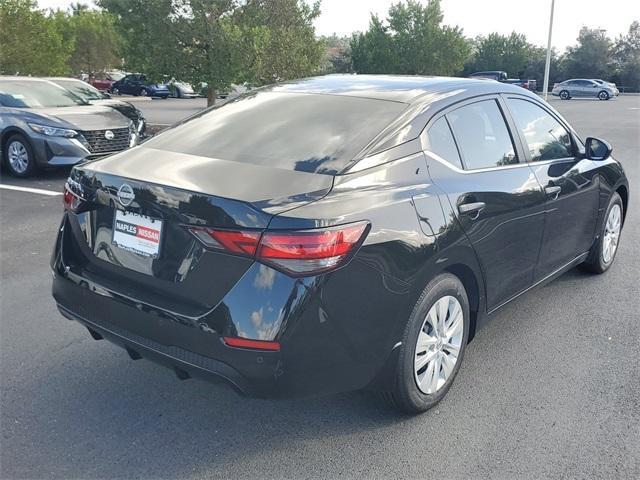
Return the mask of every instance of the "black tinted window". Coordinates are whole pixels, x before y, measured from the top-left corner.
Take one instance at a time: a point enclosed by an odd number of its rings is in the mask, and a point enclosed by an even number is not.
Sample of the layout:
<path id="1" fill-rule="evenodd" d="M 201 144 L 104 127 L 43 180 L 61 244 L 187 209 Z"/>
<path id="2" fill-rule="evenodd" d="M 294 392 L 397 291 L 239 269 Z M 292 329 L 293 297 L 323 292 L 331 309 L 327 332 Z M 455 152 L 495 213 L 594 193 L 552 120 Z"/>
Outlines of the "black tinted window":
<path id="1" fill-rule="evenodd" d="M 264 92 L 255 92 L 200 115 L 168 131 L 145 143 L 147 147 L 207 157 L 300 171 L 332 174 L 340 171 L 379 133 L 407 106 L 403 103 L 347 96 L 311 94 Z"/>
<path id="2" fill-rule="evenodd" d="M 450 129 L 445 117 L 440 117 L 429 129 L 427 133 L 427 140 L 429 144 L 427 148 L 429 150 L 448 162 L 462 169 L 462 167 L 458 151 Z"/>
<path id="3" fill-rule="evenodd" d="M 508 99 L 508 104 L 517 125 L 524 135 L 528 146 L 532 161 L 548 160 L 573 156 L 573 149 L 569 132 L 545 110 L 529 101 L 518 99 Z"/>
<path id="4" fill-rule="evenodd" d="M 517 163 L 517 158 L 511 138 L 501 112 L 495 100 L 486 100 L 464 106 L 452 112 L 447 115 L 467 169 L 474 169 L 501 166 Z"/>

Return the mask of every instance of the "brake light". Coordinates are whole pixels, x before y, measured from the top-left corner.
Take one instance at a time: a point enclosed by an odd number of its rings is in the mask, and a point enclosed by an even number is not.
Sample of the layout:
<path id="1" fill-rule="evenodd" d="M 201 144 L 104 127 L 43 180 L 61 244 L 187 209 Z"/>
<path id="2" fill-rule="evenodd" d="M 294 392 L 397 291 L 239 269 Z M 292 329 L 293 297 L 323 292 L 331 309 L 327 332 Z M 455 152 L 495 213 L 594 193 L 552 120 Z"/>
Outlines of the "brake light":
<path id="1" fill-rule="evenodd" d="M 66 182 L 63 191 L 63 206 L 65 210 L 72 210 L 72 211 L 76 210 L 82 201 L 79 196 L 72 191 Z"/>
<path id="2" fill-rule="evenodd" d="M 225 344 L 232 347 L 241 348 L 272 351 L 280 351 L 280 343 L 272 341 L 254 340 L 237 337 L 223 337 Z"/>
<path id="3" fill-rule="evenodd" d="M 241 231 L 221 230 L 206 228 L 190 228 L 191 232 L 207 246 L 211 248 L 226 250 L 233 253 L 254 256 L 257 248 L 260 237 L 260 232 L 254 231 Z"/>
<path id="4" fill-rule="evenodd" d="M 207 247 L 256 258 L 260 262 L 268 264 L 293 276 L 298 276 L 325 272 L 336 268 L 344 264 L 362 243 L 368 230 L 368 222 L 359 222 L 331 228 L 295 231 L 273 230 L 262 233 L 255 231 L 235 231 L 196 227 L 190 227 L 190 231 Z"/>
<path id="5" fill-rule="evenodd" d="M 362 221 L 361 223 L 354 224 L 328 229 L 305 231 L 290 231 L 286 232 L 268 231 L 263 234 L 257 253 L 257 259 L 294 275 L 323 272 L 337 267 L 342 264 L 361 242 L 368 224 Z"/>

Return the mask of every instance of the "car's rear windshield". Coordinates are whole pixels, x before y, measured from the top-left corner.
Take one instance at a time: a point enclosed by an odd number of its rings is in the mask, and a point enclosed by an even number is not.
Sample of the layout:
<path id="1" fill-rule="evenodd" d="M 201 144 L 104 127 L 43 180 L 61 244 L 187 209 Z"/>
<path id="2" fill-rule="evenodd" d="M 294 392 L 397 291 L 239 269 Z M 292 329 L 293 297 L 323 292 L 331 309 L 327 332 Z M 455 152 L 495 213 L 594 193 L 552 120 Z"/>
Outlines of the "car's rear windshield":
<path id="1" fill-rule="evenodd" d="M 254 92 L 219 107 L 208 111 L 169 130 L 146 143 L 147 147 L 207 157 L 306 172 L 334 174 L 344 169 L 351 160 L 406 107 L 405 103 L 339 95 L 272 92 Z"/>
<path id="2" fill-rule="evenodd" d="M 97 100 L 105 98 L 100 91 L 96 89 L 92 86 L 80 80 L 75 80 L 73 79 L 65 80 L 56 79 L 51 81 L 64 88 L 72 92 L 72 93 L 86 101 Z"/>
<path id="3" fill-rule="evenodd" d="M 0 83 L 0 104 L 6 107 L 19 108 L 36 108 L 65 107 L 87 104 L 83 100 L 64 88 L 45 81 L 34 81 L 2 80 Z"/>

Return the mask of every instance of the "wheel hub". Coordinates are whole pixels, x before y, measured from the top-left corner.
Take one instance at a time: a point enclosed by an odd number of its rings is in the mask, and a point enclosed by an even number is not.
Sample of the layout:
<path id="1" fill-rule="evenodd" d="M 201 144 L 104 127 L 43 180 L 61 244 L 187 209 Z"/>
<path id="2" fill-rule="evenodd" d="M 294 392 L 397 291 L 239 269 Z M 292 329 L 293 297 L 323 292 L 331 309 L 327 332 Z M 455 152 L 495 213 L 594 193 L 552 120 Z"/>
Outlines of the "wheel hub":
<path id="1" fill-rule="evenodd" d="M 11 166 L 14 171 L 18 173 L 23 173 L 28 169 L 29 160 L 28 153 L 25 146 L 19 141 L 15 141 L 10 143 L 8 147 L 8 159 Z"/>
<path id="2" fill-rule="evenodd" d="M 622 213 L 619 205 L 615 204 L 610 211 L 605 224 L 605 228 L 602 251 L 602 256 L 605 263 L 610 263 L 614 257 L 618 244 L 621 227 Z"/>
<path id="3" fill-rule="evenodd" d="M 459 301 L 454 296 L 444 296 L 435 302 L 427 314 L 417 338 L 414 360 L 414 376 L 418 387 L 424 394 L 433 394 L 440 390 L 452 374 L 457 363 L 464 331 L 464 320 L 462 308 Z"/>

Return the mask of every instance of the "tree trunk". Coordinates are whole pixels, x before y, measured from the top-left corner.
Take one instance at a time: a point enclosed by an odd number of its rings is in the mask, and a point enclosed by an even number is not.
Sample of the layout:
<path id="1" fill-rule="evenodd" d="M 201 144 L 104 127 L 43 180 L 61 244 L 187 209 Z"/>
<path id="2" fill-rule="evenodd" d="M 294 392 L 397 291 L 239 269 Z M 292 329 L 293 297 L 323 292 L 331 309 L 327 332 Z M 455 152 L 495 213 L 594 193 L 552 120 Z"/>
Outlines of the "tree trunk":
<path id="1" fill-rule="evenodd" d="M 209 86 L 207 90 L 207 107 L 213 106 L 215 104 L 216 96 L 216 91 L 214 87 L 210 86 Z"/>

